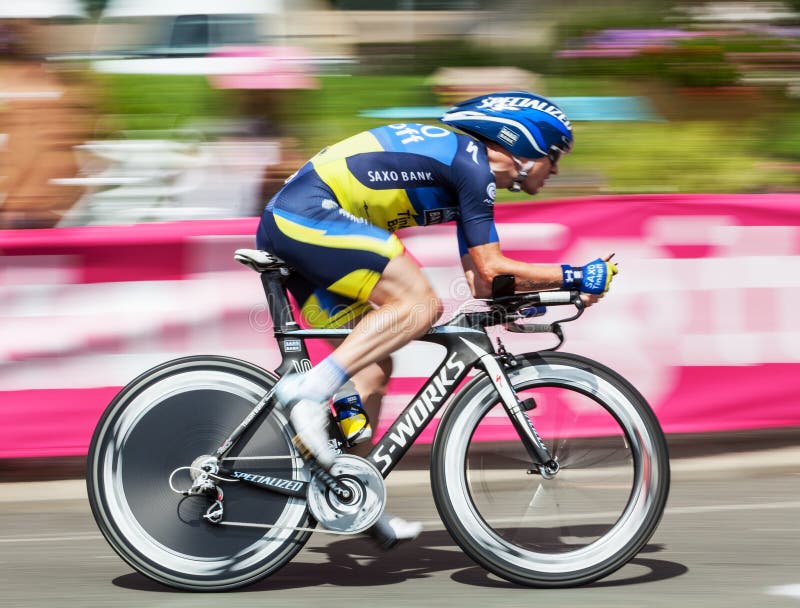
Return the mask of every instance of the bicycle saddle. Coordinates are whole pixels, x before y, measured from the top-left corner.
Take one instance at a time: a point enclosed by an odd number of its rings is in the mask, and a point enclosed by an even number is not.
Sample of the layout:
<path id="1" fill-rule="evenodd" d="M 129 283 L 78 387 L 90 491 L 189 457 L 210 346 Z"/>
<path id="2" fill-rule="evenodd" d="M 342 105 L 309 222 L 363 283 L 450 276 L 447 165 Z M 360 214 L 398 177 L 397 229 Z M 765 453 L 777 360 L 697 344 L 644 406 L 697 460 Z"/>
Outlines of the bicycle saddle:
<path id="1" fill-rule="evenodd" d="M 287 264 L 281 259 L 266 251 L 254 249 L 239 249 L 235 251 L 234 258 L 237 261 L 260 273 L 270 270 L 279 270 L 288 268 Z"/>

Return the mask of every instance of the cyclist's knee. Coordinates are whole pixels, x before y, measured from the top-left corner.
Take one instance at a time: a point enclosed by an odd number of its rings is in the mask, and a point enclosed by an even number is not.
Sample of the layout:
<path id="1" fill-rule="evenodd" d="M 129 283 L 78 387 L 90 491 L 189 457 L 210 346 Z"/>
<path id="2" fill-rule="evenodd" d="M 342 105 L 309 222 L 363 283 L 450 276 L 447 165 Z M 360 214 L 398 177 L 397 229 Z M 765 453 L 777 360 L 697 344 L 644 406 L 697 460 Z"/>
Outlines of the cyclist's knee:
<path id="1" fill-rule="evenodd" d="M 426 283 L 424 284 L 417 284 L 414 288 L 407 291 L 404 296 L 414 323 L 423 326 L 430 327 L 441 315 L 443 311 L 443 305 L 441 300 L 430 285 Z"/>
<path id="2" fill-rule="evenodd" d="M 439 318 L 442 314 L 444 309 L 442 301 L 432 290 L 427 303 L 429 311 L 428 325 L 433 325 Z"/>
<path id="3" fill-rule="evenodd" d="M 391 356 L 389 356 L 375 363 L 378 368 L 379 368 L 382 375 L 384 384 L 388 384 L 388 381 L 392 374 L 394 369 L 394 365 L 393 360 Z"/>

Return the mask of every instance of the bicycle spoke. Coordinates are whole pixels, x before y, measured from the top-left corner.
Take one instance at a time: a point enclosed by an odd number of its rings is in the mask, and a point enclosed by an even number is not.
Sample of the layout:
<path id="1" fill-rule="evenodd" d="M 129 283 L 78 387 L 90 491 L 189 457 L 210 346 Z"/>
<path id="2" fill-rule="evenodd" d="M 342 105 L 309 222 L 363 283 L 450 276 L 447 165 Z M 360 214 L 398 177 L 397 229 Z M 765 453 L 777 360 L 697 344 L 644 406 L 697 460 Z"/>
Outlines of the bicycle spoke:
<path id="1" fill-rule="evenodd" d="M 621 390 L 604 376 L 597 375 L 582 362 L 575 366 L 570 355 L 547 354 L 557 365 L 544 364 L 527 376 L 527 387 L 521 379 L 520 399 L 532 396 L 537 407 L 527 411 L 534 428 L 560 467 L 552 477 L 535 466 L 497 398 L 491 383 L 476 386 L 461 408 L 455 407 L 443 420 L 447 449 L 436 454 L 441 463 L 434 478 L 446 490 L 435 495 L 451 507 L 440 510 L 451 532 L 474 558 L 509 580 L 559 587 L 578 573 L 583 581 L 614 570 L 631 556 L 625 546 L 640 546 L 651 535 L 664 504 L 669 480 L 665 449 L 642 443 L 642 436 L 663 446 L 657 425 L 650 428 L 638 417 L 648 415 L 646 402 L 631 402 L 629 388 Z M 462 461 L 465 489 L 460 489 L 457 468 L 447 464 Z M 524 368 L 510 377 L 526 377 Z M 646 517 L 652 508 L 657 517 Z M 646 459 L 645 465 L 635 458 Z"/>

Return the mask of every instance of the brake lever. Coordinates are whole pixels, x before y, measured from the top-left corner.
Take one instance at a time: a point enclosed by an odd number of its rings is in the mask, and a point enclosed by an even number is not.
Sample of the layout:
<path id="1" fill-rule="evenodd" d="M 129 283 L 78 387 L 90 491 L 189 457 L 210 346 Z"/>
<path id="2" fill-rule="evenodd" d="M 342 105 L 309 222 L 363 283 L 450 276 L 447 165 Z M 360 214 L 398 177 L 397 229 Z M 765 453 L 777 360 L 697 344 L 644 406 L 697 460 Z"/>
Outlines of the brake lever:
<path id="1" fill-rule="evenodd" d="M 573 316 L 558 320 L 558 321 L 553 322 L 557 324 L 560 323 L 569 322 L 575 320 L 580 317 L 583 313 L 585 311 L 586 307 L 579 292 L 571 299 L 571 303 L 576 307 L 577 311 Z"/>

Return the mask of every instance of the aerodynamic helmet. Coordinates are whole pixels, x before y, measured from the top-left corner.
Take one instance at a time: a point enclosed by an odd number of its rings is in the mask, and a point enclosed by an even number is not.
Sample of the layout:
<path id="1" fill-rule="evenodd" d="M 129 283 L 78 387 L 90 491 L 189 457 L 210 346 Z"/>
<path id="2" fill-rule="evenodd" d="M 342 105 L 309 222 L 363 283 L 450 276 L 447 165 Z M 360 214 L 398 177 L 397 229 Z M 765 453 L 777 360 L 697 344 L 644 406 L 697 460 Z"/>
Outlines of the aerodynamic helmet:
<path id="1" fill-rule="evenodd" d="M 545 98 L 523 91 L 509 91 L 480 96 L 460 103 L 449 109 L 440 119 L 444 123 L 455 127 L 469 134 L 495 142 L 511 152 L 512 156 L 533 159 L 548 156 L 554 147 L 562 152 L 568 152 L 572 148 L 573 136 L 570 122 L 560 108 Z"/>

